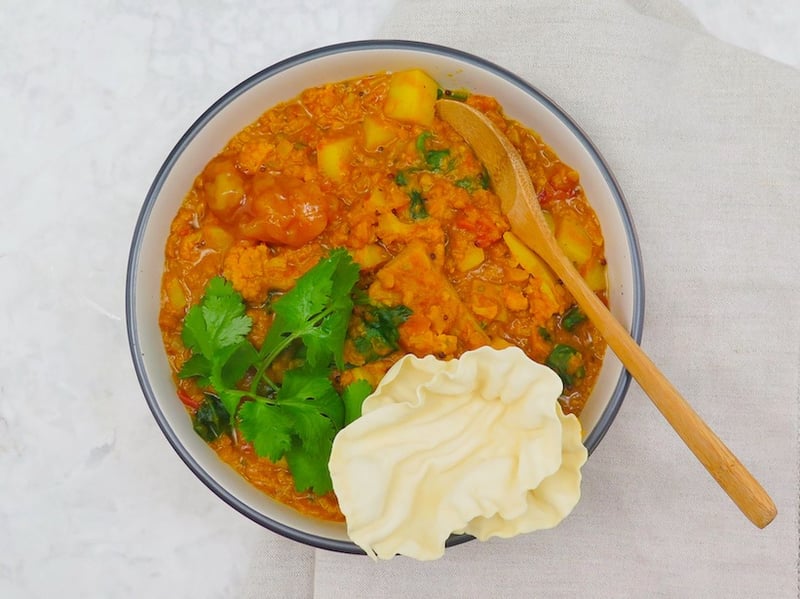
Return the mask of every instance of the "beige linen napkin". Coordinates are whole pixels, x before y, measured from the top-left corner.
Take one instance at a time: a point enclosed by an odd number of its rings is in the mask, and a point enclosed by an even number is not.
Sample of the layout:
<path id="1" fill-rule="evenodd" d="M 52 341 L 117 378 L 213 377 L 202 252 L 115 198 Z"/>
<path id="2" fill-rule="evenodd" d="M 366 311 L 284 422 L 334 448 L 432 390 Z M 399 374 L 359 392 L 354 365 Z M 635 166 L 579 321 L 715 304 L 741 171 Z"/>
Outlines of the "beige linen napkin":
<path id="1" fill-rule="evenodd" d="M 504 541 L 472 542 L 452 549 L 437 563 L 418 563 L 402 558 L 378 565 L 365 558 L 316 551 L 314 597 L 797 597 L 798 543 L 798 387 L 800 323 L 800 224 L 798 139 L 800 135 L 800 73 L 711 39 L 676 3 L 538 1 L 410 0 L 400 3 L 387 22 L 382 36 L 436 42 L 478 54 L 519 74 L 555 100 L 583 127 L 607 159 L 627 198 L 638 232 L 644 261 L 647 299 L 643 346 L 703 416 L 772 494 L 780 512 L 776 521 L 762 532 L 749 523 L 713 482 L 634 384 L 613 426 L 584 469 L 583 499 L 572 515 L 556 529 Z"/>

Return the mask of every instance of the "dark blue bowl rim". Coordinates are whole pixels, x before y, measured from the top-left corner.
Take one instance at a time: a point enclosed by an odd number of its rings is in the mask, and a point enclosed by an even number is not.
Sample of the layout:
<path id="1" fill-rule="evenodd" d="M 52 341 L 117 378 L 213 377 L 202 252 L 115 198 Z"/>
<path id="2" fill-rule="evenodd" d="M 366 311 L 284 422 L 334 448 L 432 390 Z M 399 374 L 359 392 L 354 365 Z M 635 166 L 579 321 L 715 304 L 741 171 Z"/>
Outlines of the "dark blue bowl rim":
<path id="1" fill-rule="evenodd" d="M 253 75 L 234 87 L 208 108 L 191 126 L 173 148 L 159 170 L 148 192 L 135 226 L 127 267 L 126 288 L 126 323 L 130 349 L 137 377 L 148 405 L 158 425 L 174 450 L 194 474 L 217 496 L 249 519 L 280 535 L 311 546 L 345 553 L 364 554 L 353 542 L 325 538 L 298 530 L 267 517 L 241 501 L 220 485 L 189 453 L 167 422 L 148 380 L 139 341 L 135 305 L 135 293 L 138 262 L 143 238 L 153 206 L 164 182 L 178 158 L 202 128 L 229 103 L 255 85 L 281 72 L 303 63 L 323 57 L 346 52 L 377 50 L 413 50 L 449 57 L 466 62 L 499 76 L 528 94 L 544 105 L 567 126 L 594 160 L 608 185 L 622 218 L 632 262 L 634 303 L 630 333 L 637 342 L 641 341 L 644 316 L 644 286 L 643 269 L 638 241 L 629 210 L 621 189 L 602 155 L 575 121 L 550 98 L 528 82 L 507 70 L 487 60 L 463 51 L 425 42 L 401 40 L 361 40 L 330 45 L 304 52 L 276 63 Z M 630 382 L 630 375 L 624 368 L 608 405 L 584 443 L 590 455 L 605 435 L 621 406 Z M 452 535 L 447 542 L 448 548 L 473 539 L 470 535 Z"/>

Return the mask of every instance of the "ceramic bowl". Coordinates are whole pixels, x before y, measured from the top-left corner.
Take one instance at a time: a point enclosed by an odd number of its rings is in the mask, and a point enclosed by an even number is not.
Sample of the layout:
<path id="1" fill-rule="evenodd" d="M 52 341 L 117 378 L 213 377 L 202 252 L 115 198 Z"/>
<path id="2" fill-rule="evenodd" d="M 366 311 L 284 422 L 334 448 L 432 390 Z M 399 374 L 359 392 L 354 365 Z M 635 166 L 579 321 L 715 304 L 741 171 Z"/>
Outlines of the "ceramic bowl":
<path id="1" fill-rule="evenodd" d="M 244 515 L 274 532 L 313 546 L 357 554 L 362 551 L 348 540 L 344 525 L 324 522 L 305 517 L 261 493 L 223 463 L 196 433 L 176 393 L 158 325 L 161 280 L 166 242 L 171 222 L 194 179 L 234 134 L 275 104 L 292 98 L 308 87 L 382 71 L 394 71 L 416 67 L 424 69 L 447 88 L 463 88 L 498 98 L 508 116 L 537 131 L 563 161 L 579 171 L 584 190 L 600 221 L 605 238 L 611 311 L 638 341 L 641 335 L 644 299 L 642 268 L 634 227 L 618 184 L 599 152 L 577 124 L 533 84 L 479 57 L 441 46 L 406 41 L 367 41 L 334 45 L 306 52 L 270 66 L 231 89 L 192 124 L 164 161 L 148 193 L 136 225 L 129 258 L 126 288 L 127 325 L 133 361 L 144 395 L 158 425 L 181 459 L 215 494 Z M 596 447 L 612 423 L 628 387 L 629 376 L 613 354 L 608 352 L 594 391 L 580 419 L 585 432 L 585 444 L 590 452 Z M 463 535 L 450 537 L 448 546 L 471 538 Z"/>

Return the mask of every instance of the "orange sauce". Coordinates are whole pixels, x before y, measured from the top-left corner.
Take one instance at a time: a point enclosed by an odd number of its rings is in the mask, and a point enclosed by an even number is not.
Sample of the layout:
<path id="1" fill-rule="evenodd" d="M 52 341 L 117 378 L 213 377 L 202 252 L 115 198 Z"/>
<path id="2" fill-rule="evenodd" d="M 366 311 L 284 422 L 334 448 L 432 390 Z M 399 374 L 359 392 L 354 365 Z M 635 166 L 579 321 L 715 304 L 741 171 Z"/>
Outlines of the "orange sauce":
<path id="1" fill-rule="evenodd" d="M 465 142 L 438 117 L 431 124 L 397 121 L 382 112 L 392 77 L 383 73 L 308 89 L 292 100 L 270 109 L 234 137 L 198 176 L 173 221 L 167 242 L 159 320 L 170 365 L 177 373 L 190 354 L 181 341 L 182 321 L 189 307 L 199 301 L 210 278 L 222 274 L 243 295 L 255 324 L 250 338 L 258 348 L 272 320 L 263 307 L 272 295 L 286 291 L 331 248 L 346 247 L 361 266 L 360 287 L 376 302 L 407 305 L 413 313 L 400 328 L 400 350 L 375 361 L 369 361 L 347 340 L 345 358 L 354 367 L 336 375 L 336 386 L 364 377 L 375 385 L 394 362 L 405 353 L 451 358 L 480 345 L 518 345 L 535 361 L 544 362 L 557 343 L 574 347 L 581 372 L 560 398 L 565 412 L 579 413 L 594 384 L 606 347 L 588 320 L 567 331 L 561 320 L 574 302 L 558 280 L 550 290 L 519 263 L 502 236 L 510 229 L 496 197 L 487 187 L 481 165 Z M 571 249 L 580 273 L 594 280 L 598 295 L 606 302 L 604 245 L 600 226 L 581 188 L 578 173 L 561 161 L 536 133 L 505 117 L 496 99 L 471 94 L 467 100 L 495 121 L 521 153 L 556 234 Z M 219 457 L 266 494 L 309 515 L 328 520 L 343 520 L 333 492 L 323 497 L 297 492 L 287 467 L 256 456 L 249 445 L 223 436 L 212 444 Z M 203 392 L 193 380 L 175 380 L 189 406 L 202 400 Z"/>

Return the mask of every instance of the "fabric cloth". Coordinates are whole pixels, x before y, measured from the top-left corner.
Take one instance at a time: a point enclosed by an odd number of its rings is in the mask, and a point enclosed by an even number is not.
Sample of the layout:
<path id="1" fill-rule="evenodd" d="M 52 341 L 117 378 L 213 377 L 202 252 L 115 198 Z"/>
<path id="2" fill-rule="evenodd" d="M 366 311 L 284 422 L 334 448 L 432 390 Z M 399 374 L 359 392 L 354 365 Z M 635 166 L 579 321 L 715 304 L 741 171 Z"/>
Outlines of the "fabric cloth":
<path id="1" fill-rule="evenodd" d="M 798 542 L 798 363 L 800 359 L 800 217 L 797 200 L 800 178 L 797 142 L 800 131 L 800 73 L 712 39 L 674 3 L 526 1 L 406 0 L 389 16 L 381 35 L 439 43 L 478 54 L 517 73 L 551 97 L 577 121 L 603 153 L 627 197 L 641 245 L 647 286 L 643 347 L 704 418 L 770 492 L 780 513 L 765 531 L 751 525 L 692 456 L 634 383 L 612 428 L 584 468 L 583 499 L 572 515 L 556 529 L 502 541 L 472 542 L 449 550 L 438 563 L 416 563 L 403 557 L 384 564 L 317 550 L 315 564 L 315 597 L 797 597 Z"/>

